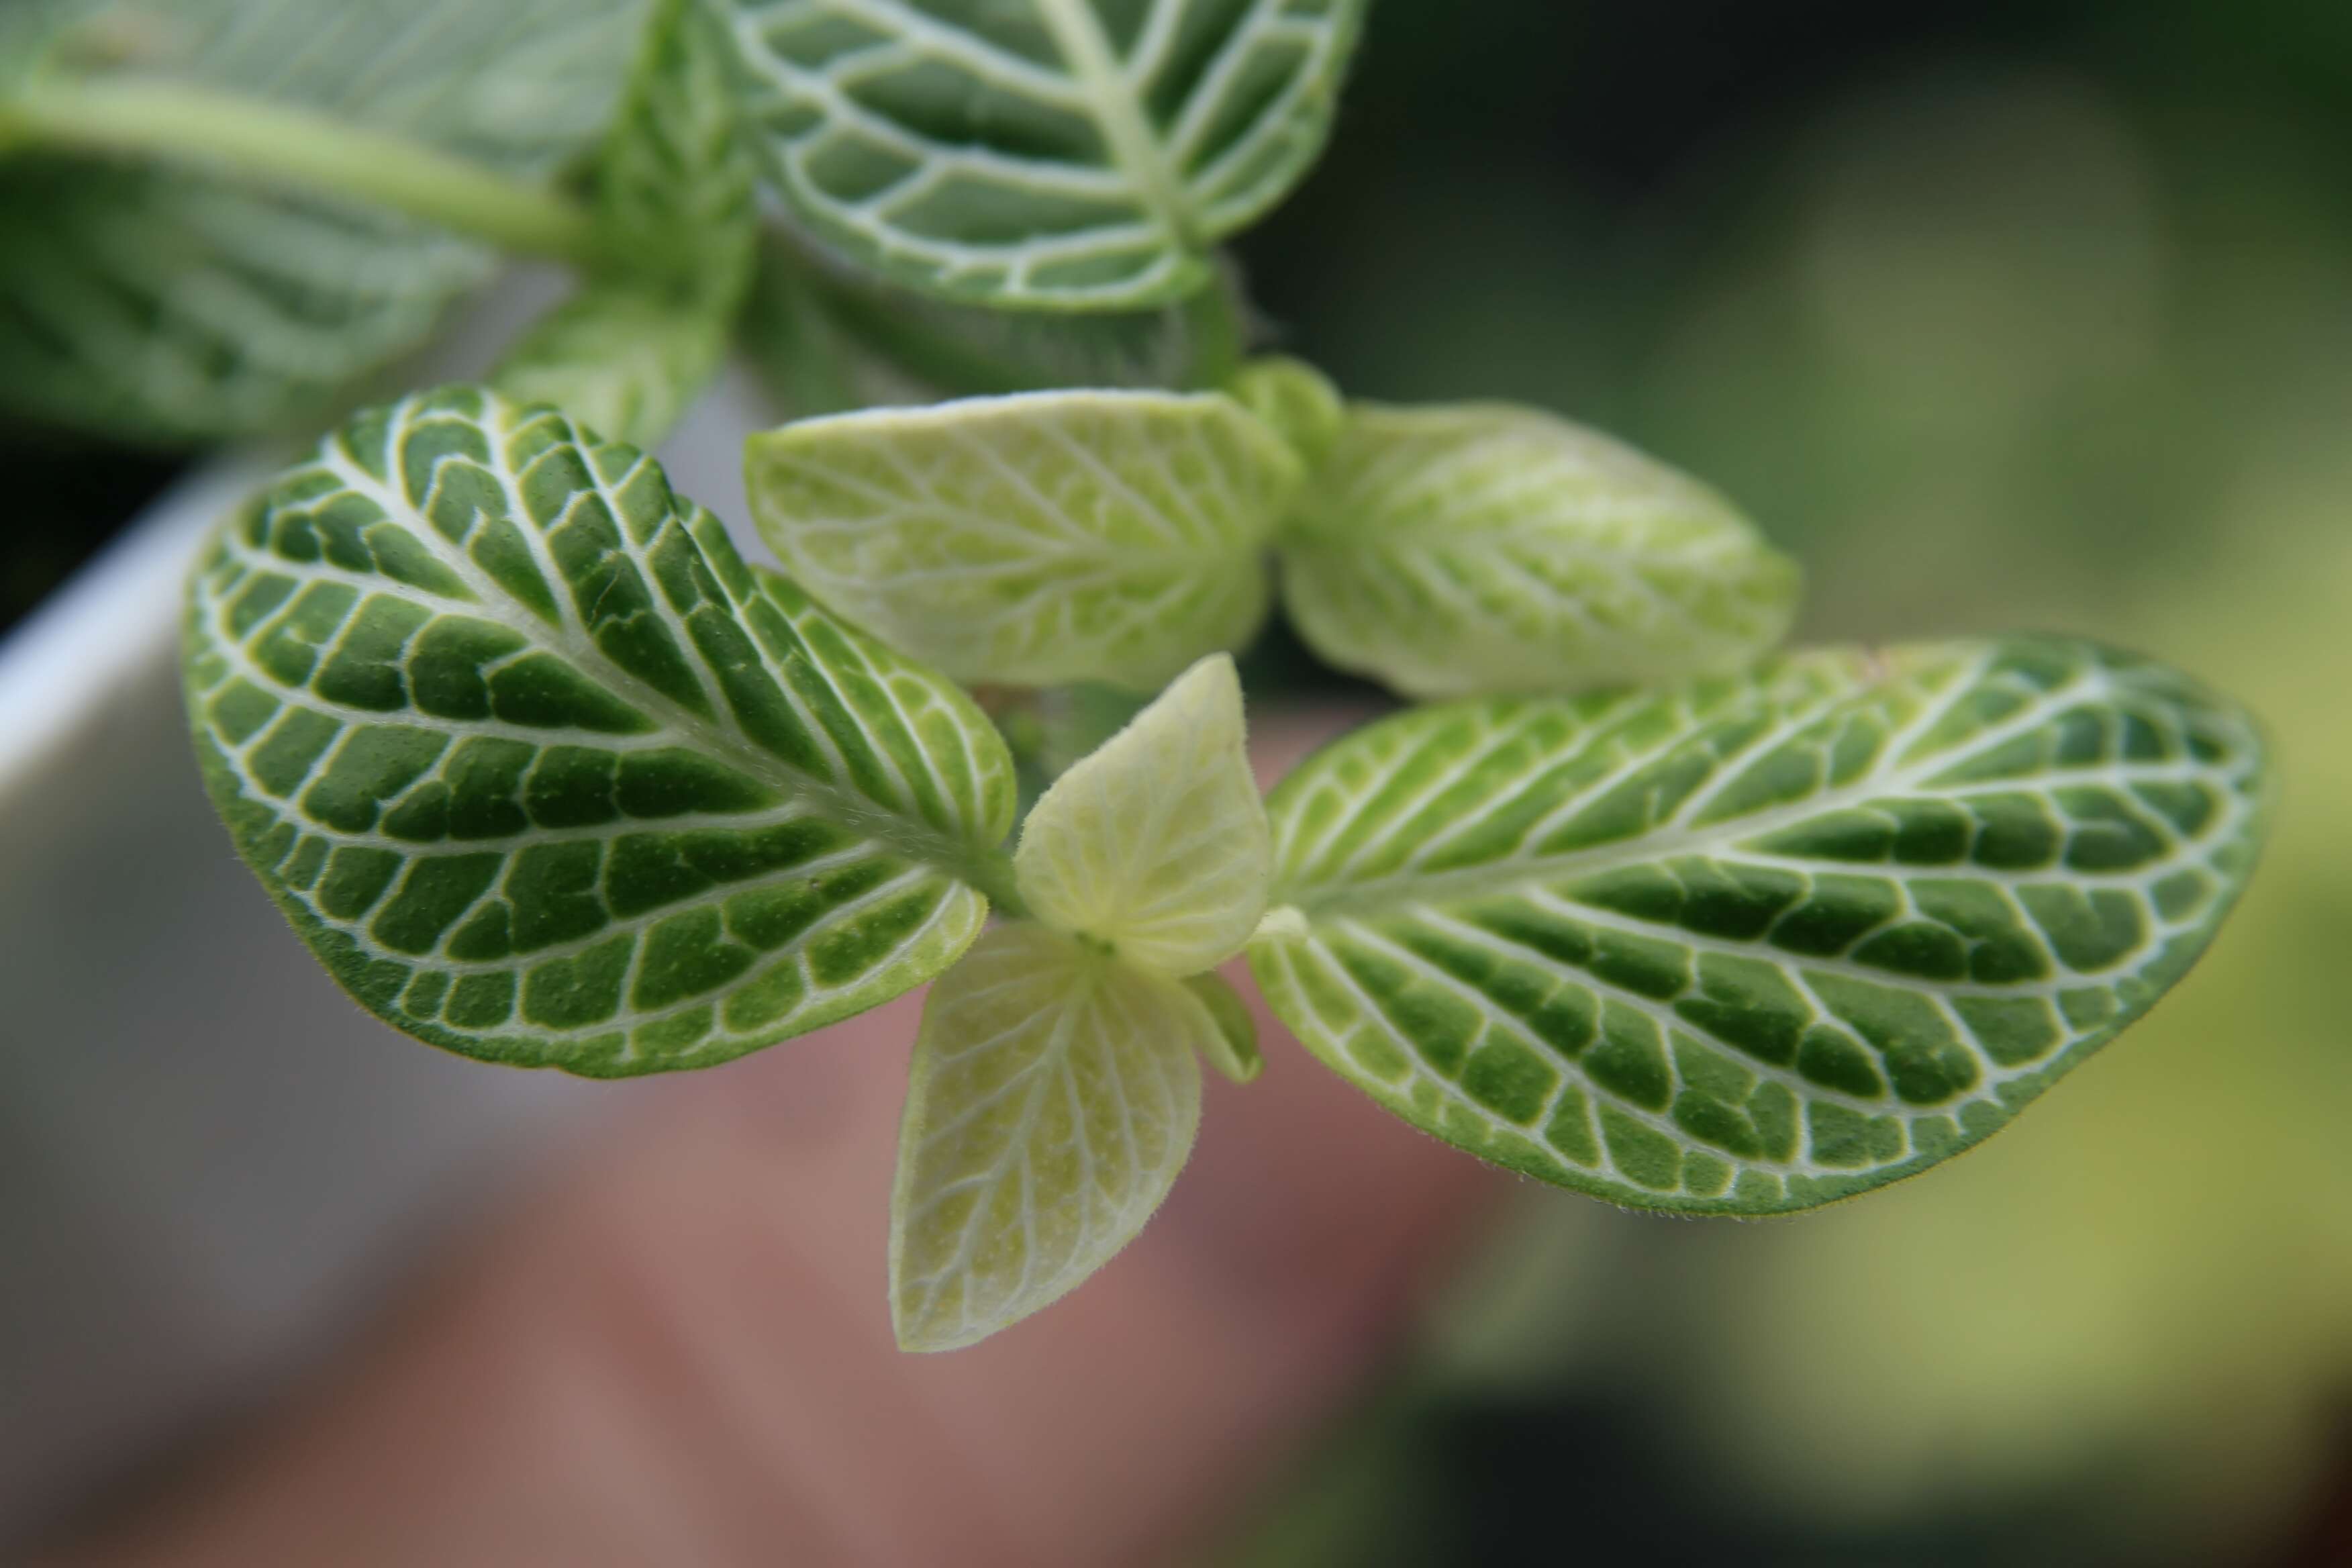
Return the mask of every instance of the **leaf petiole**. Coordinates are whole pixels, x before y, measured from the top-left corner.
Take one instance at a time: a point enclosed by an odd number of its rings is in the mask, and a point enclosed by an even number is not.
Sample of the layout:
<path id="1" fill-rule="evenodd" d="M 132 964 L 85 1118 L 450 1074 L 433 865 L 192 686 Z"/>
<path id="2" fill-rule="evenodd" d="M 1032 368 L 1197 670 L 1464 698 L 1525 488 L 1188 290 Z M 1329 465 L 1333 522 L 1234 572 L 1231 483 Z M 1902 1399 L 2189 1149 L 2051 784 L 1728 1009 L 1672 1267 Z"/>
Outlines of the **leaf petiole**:
<path id="1" fill-rule="evenodd" d="M 407 138 L 362 128 L 301 109 L 176 84 L 143 83 L 135 86 L 44 81 L 0 101 L 0 151 L 37 145 L 222 166 L 236 174 L 297 191 L 360 199 L 495 244 L 510 252 L 566 261 L 585 268 L 608 269 L 617 263 L 589 209 L 562 195 Z"/>

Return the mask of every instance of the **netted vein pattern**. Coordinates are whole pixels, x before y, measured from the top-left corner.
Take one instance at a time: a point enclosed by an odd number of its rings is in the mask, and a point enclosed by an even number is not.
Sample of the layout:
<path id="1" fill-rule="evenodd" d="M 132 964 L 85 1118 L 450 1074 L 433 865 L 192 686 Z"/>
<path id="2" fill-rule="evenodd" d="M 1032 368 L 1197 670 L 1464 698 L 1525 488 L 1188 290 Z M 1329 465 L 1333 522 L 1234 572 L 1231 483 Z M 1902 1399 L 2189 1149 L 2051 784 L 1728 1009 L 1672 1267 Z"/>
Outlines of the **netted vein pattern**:
<path id="1" fill-rule="evenodd" d="M 902 280 L 958 296 L 1003 303 L 1100 309 L 1177 299 L 1209 280 L 1208 247 L 1278 201 L 1319 153 L 1364 6 L 1357 0 L 735 0 L 735 35 L 771 171 L 801 216 L 826 239 Z"/>
<path id="2" fill-rule="evenodd" d="M 318 953 L 362 1003 L 404 1030 L 471 1055 L 606 1075 L 704 1065 L 849 1015 L 929 978 L 977 935 L 986 904 L 958 875 L 1008 831 L 1015 793 L 1009 759 L 986 719 L 950 683 L 830 616 L 781 576 L 745 566 L 711 515 L 672 494 L 656 463 L 629 447 L 593 443 L 562 416 L 462 389 L 422 395 L 358 417 L 226 528 L 193 584 L 187 626 L 190 709 L 210 786 L 245 855 Z"/>
<path id="3" fill-rule="evenodd" d="M 1307 934 L 1257 942 L 1252 962 L 1276 1010 L 1323 1059 L 1403 1116 L 1487 1159 L 1629 1205 L 1759 1214 L 1805 1207 L 1898 1179 L 1982 1139 L 2148 1005 L 2200 953 L 2251 869 L 2263 809 L 2261 741 L 2246 716 L 2169 670 L 2084 643 L 2024 639 L 1792 657 L 1751 678 L 1703 681 L 1664 694 L 1470 701 L 1405 714 L 1346 739 L 1302 766 L 1270 799 L 1279 858 L 1276 898 L 1301 910 Z"/>

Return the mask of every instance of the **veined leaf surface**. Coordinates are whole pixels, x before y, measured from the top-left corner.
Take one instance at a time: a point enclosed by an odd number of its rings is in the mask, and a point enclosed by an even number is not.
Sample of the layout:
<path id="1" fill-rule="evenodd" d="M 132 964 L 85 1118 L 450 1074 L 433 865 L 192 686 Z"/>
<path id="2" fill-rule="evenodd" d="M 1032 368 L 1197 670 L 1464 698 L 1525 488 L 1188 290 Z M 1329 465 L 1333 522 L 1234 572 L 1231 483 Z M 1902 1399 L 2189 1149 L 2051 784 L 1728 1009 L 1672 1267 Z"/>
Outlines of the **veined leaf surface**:
<path id="1" fill-rule="evenodd" d="M 1271 828 L 1247 759 L 1241 689 L 1232 658 L 1221 654 L 1202 659 L 1112 738 L 1058 778 L 1027 815 L 1014 862 L 1021 894 L 1032 915 L 1051 927 L 1102 943 L 1126 961 L 1173 976 L 1197 974 L 1237 952 L 1264 913 L 1272 865 Z"/>
<path id="2" fill-rule="evenodd" d="M 37 417 L 166 443 L 208 439 L 313 419 L 349 382 L 416 345 L 455 295 L 487 279 L 498 260 L 487 247 L 374 209 L 268 190 L 190 169 L 152 169 L 22 150 L 0 165 L 0 403 Z M 636 0 L 66 0 L 51 49 L 60 63 L 100 63 L 106 84 L 182 83 L 321 111 L 357 126 L 409 136 L 517 179 L 544 179 L 593 143 L 612 115 L 646 5 Z"/>
<path id="3" fill-rule="evenodd" d="M 1117 312 L 1015 312 L 950 300 L 891 282 L 845 262 L 814 255 L 769 229 L 738 342 L 790 417 L 805 418 L 872 407 L 931 404 L 954 398 L 1068 388 L 1214 390 L 1229 377 L 1239 361 L 1243 323 L 1229 279 L 1167 306 Z"/>
<path id="4" fill-rule="evenodd" d="M 459 387 L 362 414 L 231 521 L 193 583 L 185 643 L 189 705 L 208 785 L 243 854 L 316 953 L 359 1000 L 397 1028 L 475 1057 L 606 1076 L 708 1065 L 874 1005 L 938 973 L 978 934 L 987 904 L 970 883 L 1003 888 L 1015 783 L 996 732 L 956 688 L 818 609 L 786 579 L 746 568 L 710 514 L 671 493 L 656 464 L 631 447 L 591 442 L 564 416 Z"/>
<path id="5" fill-rule="evenodd" d="M 1324 658 L 1421 699 L 1502 691 L 1562 692 L 1726 672 L 1755 660 L 1784 636 L 1795 608 L 1800 574 L 1717 493 L 1608 437 L 1539 411 L 1496 404 L 1406 408 L 1355 403 L 1283 532 L 1284 599 L 1301 635 Z"/>
<path id="6" fill-rule="evenodd" d="M 1224 1043 L 1205 1004 L 1181 983 L 1136 967 L 1031 922 L 992 929 L 928 994 L 900 1136 L 889 1252 L 892 1312 L 900 1346 L 937 1352 L 970 1344 L 1051 1303 L 1100 1267 L 1137 1234 L 1166 1194 L 1192 1149 L 1198 1125 L 1202 1088 L 1197 1056 Z"/>
<path id="7" fill-rule="evenodd" d="M 1260 625 L 1271 598 L 1265 546 L 1301 479 L 1298 460 L 1267 426 L 1223 395 L 1073 391 L 970 400 L 927 408 L 877 410 L 800 422 L 749 441 L 746 476 L 755 523 L 795 578 L 835 610 L 964 681 L 1038 686 L 1089 679 L 1152 690 L 1207 652 L 1240 647 Z"/>
<path id="8" fill-rule="evenodd" d="M 1810 1207 L 1912 1174 L 1981 1140 L 2150 1005 L 2201 952 L 2252 868 L 2265 792 L 2261 740 L 2245 714 L 2165 668 L 2083 643 L 2020 639 L 1793 656 L 1748 678 L 1703 680 L 1666 693 L 1465 702 L 1413 711 L 1370 727 L 1318 753 L 1273 793 L 1278 899 L 1297 909 L 1305 929 L 1253 942 L 1252 965 L 1276 1010 L 1320 1058 L 1404 1119 L 1498 1163 L 1629 1205 L 1707 1213 L 1761 1214 Z"/>
<path id="9" fill-rule="evenodd" d="M 823 238 L 899 281 L 997 305 L 1099 310 L 1136 307 L 1181 298 L 1210 280 L 1209 247 L 1261 215 L 1290 189 L 1320 151 L 1364 8 L 1360 0 L 730 0 L 742 71 L 769 168 L 797 214 Z"/>

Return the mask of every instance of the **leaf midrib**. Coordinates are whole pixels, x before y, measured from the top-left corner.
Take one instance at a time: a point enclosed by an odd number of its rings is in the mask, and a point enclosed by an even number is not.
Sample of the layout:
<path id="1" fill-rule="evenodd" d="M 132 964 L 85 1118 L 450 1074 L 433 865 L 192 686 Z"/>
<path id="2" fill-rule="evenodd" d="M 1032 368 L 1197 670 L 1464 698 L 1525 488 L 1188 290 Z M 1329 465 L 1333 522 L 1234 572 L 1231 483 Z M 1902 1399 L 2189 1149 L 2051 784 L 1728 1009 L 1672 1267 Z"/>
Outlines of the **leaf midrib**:
<path id="1" fill-rule="evenodd" d="M 1039 12 L 1106 136 L 1112 160 L 1135 183 L 1147 205 L 1175 246 L 1191 254 L 1204 250 L 1208 244 L 1181 181 L 1166 161 L 1158 140 L 1118 65 L 1101 25 L 1086 0 L 1034 0 Z"/>
<path id="2" fill-rule="evenodd" d="M 1663 831 L 1645 832 L 1614 843 L 1559 855 L 1524 858 L 1510 858 L 1443 872 L 1414 872 L 1330 884 L 1325 891 L 1278 886 L 1275 901 L 1297 908 L 1308 918 L 1370 919 L 1392 910 L 1467 898 L 1507 896 L 1523 889 L 1685 855 L 1729 848 L 1822 815 L 1895 796 L 1922 793 L 1922 780 L 2046 721 L 2062 695 L 2084 696 L 2070 687 L 1970 737 L 1967 744 L 1800 801 L 1745 816 Z M 1886 742 L 1889 754 L 1897 754 L 1932 729 L 1946 707 L 1938 703 Z M 2020 790 L 2038 787 L 2032 781 L 2017 780 Z M 1968 689 L 1968 679 L 1955 681 L 1955 693 Z M 1971 875 L 1966 868 L 1954 868 L 1955 878 Z M 2084 782 L 2105 770 L 2084 770 Z"/>

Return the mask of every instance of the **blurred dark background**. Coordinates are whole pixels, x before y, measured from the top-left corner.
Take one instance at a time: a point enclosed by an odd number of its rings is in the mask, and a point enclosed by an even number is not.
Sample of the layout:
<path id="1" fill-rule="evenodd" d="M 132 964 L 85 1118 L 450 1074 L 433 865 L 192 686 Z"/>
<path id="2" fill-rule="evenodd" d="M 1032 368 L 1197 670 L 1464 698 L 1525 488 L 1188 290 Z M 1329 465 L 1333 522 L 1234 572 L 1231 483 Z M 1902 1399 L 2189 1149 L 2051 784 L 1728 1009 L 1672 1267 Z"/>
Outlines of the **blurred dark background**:
<path id="1" fill-rule="evenodd" d="M 1297 195 L 1240 247 L 1254 295 L 1279 340 L 1365 397 L 1516 397 L 1610 429 L 1718 484 L 1810 568 L 1809 637 L 1903 638 L 2032 626 L 2084 632 L 2152 650 L 2251 701 L 2277 737 L 2288 792 L 2264 876 L 2203 970 L 2140 1028 L 1985 1152 L 1883 1197 L 1797 1222 L 1738 1227 L 1635 1219 L 1563 1194 L 1538 1194 L 1402 1367 L 1298 1474 L 1273 1479 L 1236 1559 L 1269 1564 L 1394 1564 L 1574 1558 L 1659 1564 L 2352 1564 L 2352 1033 L 2337 977 L 2352 927 L 2352 5 L 2343 0 L 2089 0 L 1870 5 L 1780 0 L 1379 0 L 1331 153 Z M 16 509 L 0 543 L 0 624 L 21 616 L 175 471 L 175 460 L 0 432 Z"/>

